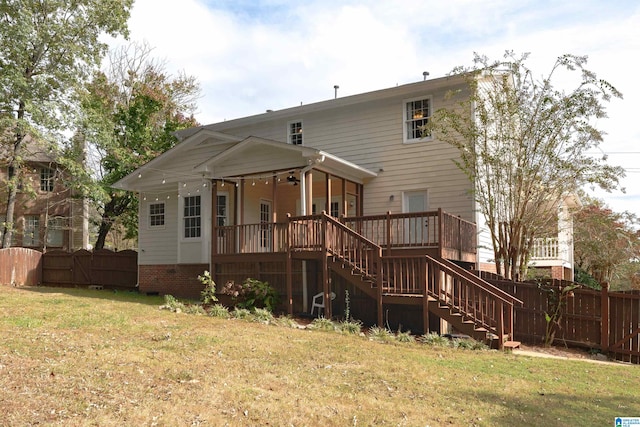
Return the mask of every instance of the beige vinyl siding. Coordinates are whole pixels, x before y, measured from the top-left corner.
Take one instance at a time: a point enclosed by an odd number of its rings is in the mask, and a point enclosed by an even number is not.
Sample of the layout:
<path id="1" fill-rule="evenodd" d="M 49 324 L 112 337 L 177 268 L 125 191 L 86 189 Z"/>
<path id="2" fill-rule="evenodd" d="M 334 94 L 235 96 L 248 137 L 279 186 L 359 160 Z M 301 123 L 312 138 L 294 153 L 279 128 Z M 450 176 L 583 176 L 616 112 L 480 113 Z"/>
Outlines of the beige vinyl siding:
<path id="1" fill-rule="evenodd" d="M 178 232 L 177 228 L 178 224 L 178 205 L 176 196 L 169 199 L 162 200 L 165 204 L 165 223 L 164 227 L 149 227 L 149 203 L 157 203 L 154 199 L 140 200 L 139 211 L 139 249 L 138 262 L 140 265 L 173 264 L 177 262 L 177 240 Z"/>
<path id="2" fill-rule="evenodd" d="M 469 191 L 471 187 L 468 178 L 452 161 L 458 157 L 457 149 L 434 138 L 411 144 L 403 144 L 403 116 L 405 100 L 422 96 L 431 98 L 432 112 L 445 106 L 445 90 L 433 93 L 429 91 L 375 100 L 363 103 L 306 114 L 280 118 L 271 122 L 264 122 L 240 128 L 219 129 L 237 136 L 257 136 L 286 142 L 287 123 L 294 119 L 303 121 L 304 145 L 325 151 L 378 173 L 378 177 L 365 184 L 364 195 L 364 214 L 379 214 L 389 211 L 402 212 L 402 191 L 427 189 L 430 209 L 440 208 L 471 221 L 475 221 Z M 394 194 L 393 203 L 388 199 Z"/>

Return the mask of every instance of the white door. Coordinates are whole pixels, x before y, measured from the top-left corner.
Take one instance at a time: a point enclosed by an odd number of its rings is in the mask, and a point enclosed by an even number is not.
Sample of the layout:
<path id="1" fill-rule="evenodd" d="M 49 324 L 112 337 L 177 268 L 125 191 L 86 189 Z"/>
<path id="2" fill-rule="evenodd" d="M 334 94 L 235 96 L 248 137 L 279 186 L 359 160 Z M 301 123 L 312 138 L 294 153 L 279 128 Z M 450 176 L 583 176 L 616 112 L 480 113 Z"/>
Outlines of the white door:
<path id="1" fill-rule="evenodd" d="M 224 227 L 229 225 L 228 210 L 228 193 L 218 193 L 216 203 L 216 227 Z M 218 253 L 228 253 L 231 249 L 230 245 L 233 240 L 232 239 L 231 231 L 226 229 L 218 229 L 217 234 L 218 241 L 217 243 Z"/>
<path id="2" fill-rule="evenodd" d="M 273 227 L 271 214 L 272 206 L 271 201 L 265 200 L 261 200 L 260 205 L 260 228 L 259 245 L 260 251 L 267 252 L 271 250 L 272 235 L 272 231 Z"/>
<path id="3" fill-rule="evenodd" d="M 405 241 L 410 245 L 422 245 L 428 242 L 428 218 L 423 215 L 411 216 L 405 220 L 404 228 Z M 428 208 L 426 191 L 413 191 L 404 193 L 403 202 L 403 212 L 411 214 L 421 212 L 426 212 Z"/>

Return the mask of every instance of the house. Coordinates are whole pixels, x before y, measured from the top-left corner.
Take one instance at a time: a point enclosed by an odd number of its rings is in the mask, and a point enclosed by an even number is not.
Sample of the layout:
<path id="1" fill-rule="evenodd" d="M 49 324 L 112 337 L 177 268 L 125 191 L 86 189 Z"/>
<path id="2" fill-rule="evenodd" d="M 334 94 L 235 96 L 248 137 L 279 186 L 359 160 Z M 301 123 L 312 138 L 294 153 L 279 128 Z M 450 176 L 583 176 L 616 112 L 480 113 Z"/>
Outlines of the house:
<path id="1" fill-rule="evenodd" d="M 508 337 L 512 330 L 513 305 L 519 302 L 468 271 L 491 264 L 492 251 L 478 250 L 478 240 L 486 233 L 475 225 L 480 223 L 467 176 L 453 163 L 458 154 L 455 148 L 421 132 L 432 111 L 447 105 L 445 94 L 452 90 L 468 91 L 463 77 L 453 76 L 429 80 L 216 123 L 178 132 L 179 144 L 116 183 L 117 188 L 137 192 L 140 199 L 139 224 L 139 289 L 144 292 L 168 293 L 181 297 L 198 297 L 201 286 L 195 277 L 209 269 L 218 284 L 251 277 L 270 282 L 284 297 L 283 308 L 290 313 L 308 312 L 314 295 L 324 294 L 326 315 L 340 315 L 345 307 L 345 291 L 349 291 L 352 315 L 366 322 L 426 331 L 450 328 L 475 336 Z"/>
<path id="2" fill-rule="evenodd" d="M 53 153 L 44 142 L 39 142 L 27 136 L 24 143 L 24 166 L 14 211 L 14 228 L 11 246 L 25 247 L 42 251 L 57 250 L 71 251 L 88 248 L 88 218 L 86 201 L 75 197 L 70 189 L 65 186 L 64 171 L 58 163 Z M 0 225 L 0 239 L 5 231 L 8 193 L 7 182 L 15 173 L 7 164 L 8 153 L 0 153 Z"/>

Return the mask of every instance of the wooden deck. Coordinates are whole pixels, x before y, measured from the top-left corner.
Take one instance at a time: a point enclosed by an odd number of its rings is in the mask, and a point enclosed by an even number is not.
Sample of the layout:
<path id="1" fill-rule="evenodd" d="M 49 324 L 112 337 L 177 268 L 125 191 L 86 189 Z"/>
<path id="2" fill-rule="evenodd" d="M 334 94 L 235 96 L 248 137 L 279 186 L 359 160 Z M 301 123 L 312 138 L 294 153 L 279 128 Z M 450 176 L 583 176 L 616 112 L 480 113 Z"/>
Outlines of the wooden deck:
<path id="1" fill-rule="evenodd" d="M 419 305 L 422 309 L 424 330 L 429 331 L 429 312 L 451 323 L 459 331 L 484 341 L 492 337 L 512 338 L 513 324 L 513 306 L 519 301 L 453 262 L 472 268 L 475 264 L 476 225 L 439 210 L 430 212 L 357 217 L 336 219 L 325 213 L 301 217 L 288 217 L 286 222 L 215 227 L 212 264 L 217 265 L 271 260 L 284 266 L 288 312 L 293 314 L 294 282 L 299 286 L 299 269 L 294 272 L 293 262 L 313 261 L 318 265 L 319 287 L 325 298 L 326 316 L 332 317 L 330 299 L 332 274 L 339 276 L 376 301 L 377 325 L 383 325 L 383 304 Z M 309 295 L 303 293 L 302 298 L 308 299 Z M 306 271 L 302 266 L 303 278 Z"/>

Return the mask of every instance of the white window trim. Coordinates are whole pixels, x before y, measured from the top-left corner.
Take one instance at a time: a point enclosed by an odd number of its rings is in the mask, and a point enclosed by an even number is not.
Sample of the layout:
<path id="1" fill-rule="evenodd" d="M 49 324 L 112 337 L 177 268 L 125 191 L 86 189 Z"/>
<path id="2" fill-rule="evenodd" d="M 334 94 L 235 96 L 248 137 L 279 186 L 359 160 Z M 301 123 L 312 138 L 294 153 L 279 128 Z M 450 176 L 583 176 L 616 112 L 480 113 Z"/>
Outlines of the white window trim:
<path id="1" fill-rule="evenodd" d="M 167 207 L 165 202 L 155 201 L 153 201 L 148 203 L 147 213 L 148 229 L 155 230 L 165 229 L 166 228 L 167 220 L 166 214 L 167 210 Z M 152 215 L 151 210 L 151 206 L 154 205 L 161 205 L 159 204 L 163 205 L 163 216 L 164 220 L 162 225 L 152 225 L 151 217 Z"/>
<path id="2" fill-rule="evenodd" d="M 193 194 L 189 196 L 180 197 L 180 225 L 179 229 L 180 237 L 181 241 L 188 242 L 197 242 L 202 241 L 204 232 L 203 203 L 203 198 L 201 194 Z M 200 196 L 200 236 L 196 237 L 185 237 L 185 227 L 184 204 L 186 199 L 190 197 L 197 197 Z"/>
<path id="3" fill-rule="evenodd" d="M 298 119 L 300 120 L 293 120 L 288 122 L 287 125 L 287 143 L 291 145 L 304 146 L 304 124 L 302 119 Z M 301 138 L 301 143 L 299 144 L 292 144 L 291 140 L 291 136 L 293 135 L 291 132 L 291 125 L 294 124 L 298 124 L 296 123 L 300 123 L 300 127 L 302 131 L 300 132 Z"/>
<path id="4" fill-rule="evenodd" d="M 407 116 L 407 104 L 414 101 L 423 100 L 429 100 L 429 114 L 428 118 L 431 118 L 433 115 L 433 97 L 430 95 L 425 95 L 408 99 L 404 99 L 402 102 L 403 135 L 403 144 L 412 144 L 431 140 L 434 138 L 430 135 L 422 138 L 417 138 L 409 139 L 407 135 L 408 134 L 407 123 L 409 119 Z"/>

